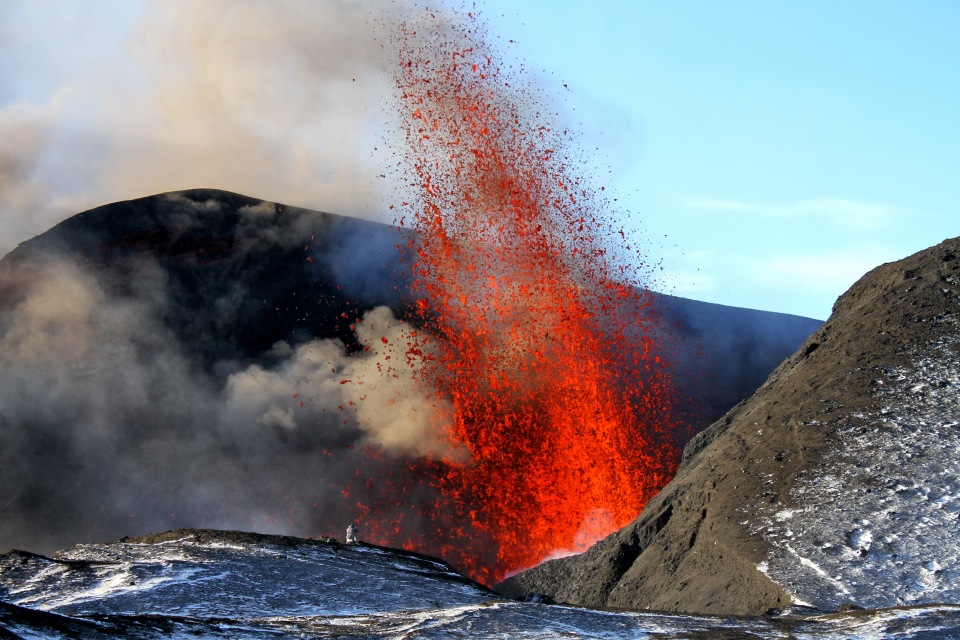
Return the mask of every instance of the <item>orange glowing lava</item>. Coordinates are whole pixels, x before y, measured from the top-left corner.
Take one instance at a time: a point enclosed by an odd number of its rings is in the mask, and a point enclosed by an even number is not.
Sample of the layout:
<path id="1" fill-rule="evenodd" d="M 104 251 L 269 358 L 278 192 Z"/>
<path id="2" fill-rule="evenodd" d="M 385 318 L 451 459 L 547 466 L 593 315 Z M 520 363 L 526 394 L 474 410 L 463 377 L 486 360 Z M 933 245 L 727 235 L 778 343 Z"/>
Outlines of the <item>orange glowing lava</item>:
<path id="1" fill-rule="evenodd" d="M 673 474 L 679 455 L 666 436 L 673 428 L 667 367 L 648 331 L 650 296 L 642 281 L 643 268 L 621 259 L 624 233 L 604 217 L 605 200 L 599 190 L 588 187 L 569 155 L 567 134 L 556 130 L 485 43 L 477 20 L 469 14 L 459 26 L 435 23 L 417 31 L 406 25 L 398 36 L 399 66 L 395 76 L 406 129 L 406 158 L 415 181 L 403 210 L 419 238 L 413 241 L 416 317 L 411 319 L 431 337 L 434 357 L 417 360 L 420 378 L 454 407 L 447 428 L 451 439 L 470 453 L 461 459 L 424 462 L 418 473 L 444 496 L 418 515 L 427 521 L 421 540 L 409 539 L 406 545 L 439 554 L 475 579 L 489 584 L 502 579 L 507 572 L 531 566 L 558 550 L 581 551 L 598 538 L 630 522 Z M 389 524 L 368 513 L 366 531 L 388 538 Z"/>

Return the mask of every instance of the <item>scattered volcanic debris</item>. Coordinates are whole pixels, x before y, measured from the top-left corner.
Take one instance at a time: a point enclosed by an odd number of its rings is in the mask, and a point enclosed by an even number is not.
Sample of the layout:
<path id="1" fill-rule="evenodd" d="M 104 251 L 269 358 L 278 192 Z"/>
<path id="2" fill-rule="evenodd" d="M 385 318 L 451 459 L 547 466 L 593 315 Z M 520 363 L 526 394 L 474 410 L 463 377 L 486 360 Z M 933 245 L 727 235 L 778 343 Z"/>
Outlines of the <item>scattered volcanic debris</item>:
<path id="1" fill-rule="evenodd" d="M 449 408 L 450 438 L 466 453 L 458 459 L 439 459 L 432 471 L 443 496 L 431 518 L 450 541 L 439 553 L 476 579 L 488 583 L 559 552 L 576 552 L 631 520 L 673 474 L 680 455 L 668 437 L 675 428 L 670 377 L 664 346 L 653 339 L 652 296 L 645 285 L 646 267 L 627 244 L 627 235 L 604 213 L 610 203 L 583 176 L 569 149 L 569 132 L 556 130 L 533 92 L 517 91 L 522 79 L 507 69 L 486 41 L 483 26 L 472 13 L 456 24 L 435 19 L 402 25 L 397 38 L 398 60 L 396 79 L 406 137 L 405 167 L 415 177 L 398 221 L 417 230 L 411 242 L 415 323 L 426 330 L 406 352 L 424 381 Z M 382 536 L 390 527 L 371 516 L 366 529 Z M 495 558 L 480 552 L 494 542 Z"/>
<path id="2" fill-rule="evenodd" d="M 960 506 L 960 399 L 957 388 L 960 383 L 960 334 L 953 314 L 935 320 L 947 329 L 943 337 L 914 347 L 912 362 L 903 366 L 883 367 L 875 381 L 875 397 L 879 406 L 854 414 L 835 434 L 845 445 L 825 454 L 816 472 L 805 474 L 792 486 L 788 498 L 790 506 L 779 510 L 748 508 L 752 533 L 762 536 L 777 552 L 760 565 L 765 573 L 788 588 L 796 600 L 827 610 L 851 601 L 868 608 L 958 601 L 960 597 L 960 540 L 957 535 Z M 878 590 L 878 579 L 888 582 Z"/>

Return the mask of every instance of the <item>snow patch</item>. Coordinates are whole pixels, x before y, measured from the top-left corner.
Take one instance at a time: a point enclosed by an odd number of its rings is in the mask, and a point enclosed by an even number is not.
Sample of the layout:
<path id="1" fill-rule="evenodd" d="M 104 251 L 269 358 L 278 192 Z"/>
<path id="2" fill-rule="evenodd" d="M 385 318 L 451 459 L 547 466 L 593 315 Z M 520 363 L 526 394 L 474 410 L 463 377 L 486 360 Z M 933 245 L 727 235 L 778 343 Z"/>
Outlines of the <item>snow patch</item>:
<path id="1" fill-rule="evenodd" d="M 766 539 L 773 550 L 761 569 L 798 600 L 810 602 L 822 610 L 832 610 L 849 601 L 863 607 L 876 608 L 960 600 L 960 428 L 960 366 L 956 355 L 960 350 L 960 336 L 953 333 L 914 351 L 912 366 L 882 370 L 875 389 L 876 410 L 859 412 L 837 430 L 843 444 L 825 456 L 819 469 L 794 485 L 787 500 L 793 507 L 757 516 L 750 530 Z"/>

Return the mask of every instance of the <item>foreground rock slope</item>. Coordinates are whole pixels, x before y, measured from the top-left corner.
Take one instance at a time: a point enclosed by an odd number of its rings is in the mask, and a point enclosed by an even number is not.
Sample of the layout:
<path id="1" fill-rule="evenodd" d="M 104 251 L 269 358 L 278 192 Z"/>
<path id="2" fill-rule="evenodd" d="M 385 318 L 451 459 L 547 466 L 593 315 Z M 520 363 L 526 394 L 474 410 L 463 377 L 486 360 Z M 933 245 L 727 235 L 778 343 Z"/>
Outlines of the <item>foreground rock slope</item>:
<path id="1" fill-rule="evenodd" d="M 361 544 L 214 530 L 179 530 L 106 544 L 82 544 L 48 557 L 16 551 L 0 556 L 0 638 L 62 640 L 205 638 L 447 638 L 452 637 L 550 639 L 560 637 L 589 638 L 754 638 L 758 639 L 880 637 L 893 638 L 960 637 L 960 606 L 942 606 L 804 618 L 740 618 L 610 612 L 526 602 L 510 602 L 453 572 L 444 562 L 418 554 Z"/>
<path id="2" fill-rule="evenodd" d="M 797 604 L 831 612 L 846 605 L 873 608 L 960 600 L 960 239 L 953 239 L 904 259 L 872 270 L 839 299 L 829 320 L 750 397 L 688 443 L 679 473 L 645 509 L 637 520 L 580 555 L 546 562 L 496 586 L 501 593 L 512 596 L 534 592 L 584 606 L 750 615 Z"/>
<path id="3" fill-rule="evenodd" d="M 392 610 L 420 610 L 439 606 L 460 606 L 488 601 L 495 594 L 461 576 L 441 561 L 423 555 L 364 544 L 345 544 L 333 539 L 318 540 L 214 530 L 179 530 L 106 544 L 81 544 L 56 554 L 51 558 L 15 550 L 0 557 L 0 594 L 9 603 L 64 615 L 107 614 L 243 618 L 278 616 L 319 616 L 368 614 L 382 611 L 386 600 Z"/>

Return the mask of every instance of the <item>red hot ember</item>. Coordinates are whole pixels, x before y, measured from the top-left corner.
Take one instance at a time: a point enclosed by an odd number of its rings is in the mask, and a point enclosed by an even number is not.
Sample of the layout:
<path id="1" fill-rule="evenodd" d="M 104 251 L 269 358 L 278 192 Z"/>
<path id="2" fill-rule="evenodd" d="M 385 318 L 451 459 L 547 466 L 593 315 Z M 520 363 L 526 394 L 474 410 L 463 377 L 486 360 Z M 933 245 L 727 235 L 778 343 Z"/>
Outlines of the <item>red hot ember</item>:
<path id="1" fill-rule="evenodd" d="M 631 521 L 674 473 L 679 454 L 667 436 L 674 427 L 668 369 L 652 335 L 651 296 L 644 283 L 644 266 L 616 256 L 627 255 L 623 231 L 604 216 L 607 200 L 582 177 L 570 157 L 568 133 L 556 130 L 484 40 L 481 24 L 469 13 L 458 27 L 448 23 L 401 27 L 397 40 L 399 59 L 395 75 L 406 137 L 405 159 L 415 183 L 403 206 L 404 218 L 419 234 L 412 245 L 416 321 L 431 338 L 428 350 L 423 333 L 408 352 L 422 382 L 454 409 L 442 427 L 466 455 L 422 463 L 417 473 L 444 496 L 418 515 L 429 521 L 420 534 L 403 540 L 406 546 L 437 553 L 476 579 L 489 584 L 560 551 L 582 551 L 592 542 Z M 368 511 L 363 525 L 368 538 L 396 544 L 390 533 L 397 525 Z"/>

